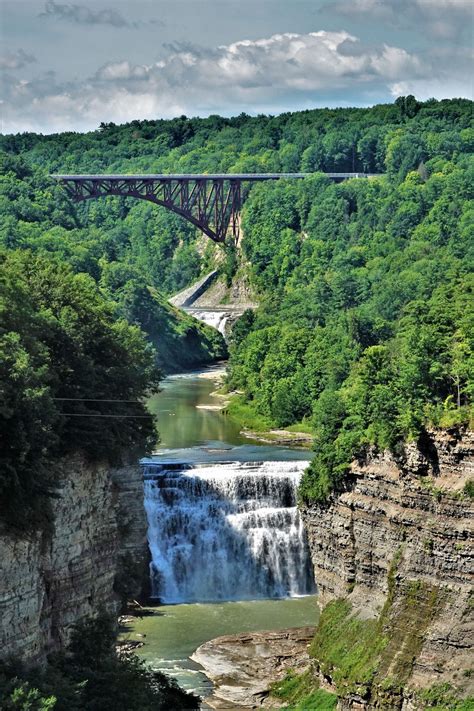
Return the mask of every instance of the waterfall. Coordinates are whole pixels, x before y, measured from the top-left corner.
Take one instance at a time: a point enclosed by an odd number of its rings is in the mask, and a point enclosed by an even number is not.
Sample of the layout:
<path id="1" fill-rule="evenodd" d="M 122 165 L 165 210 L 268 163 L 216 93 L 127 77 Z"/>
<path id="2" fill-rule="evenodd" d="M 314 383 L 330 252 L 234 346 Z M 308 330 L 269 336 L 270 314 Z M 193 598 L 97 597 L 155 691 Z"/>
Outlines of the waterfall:
<path id="1" fill-rule="evenodd" d="M 315 592 L 310 557 L 304 530 L 296 504 L 296 490 L 303 470 L 307 465 L 306 461 L 272 462 L 253 463 L 235 462 L 195 466 L 160 463 L 145 465 L 145 504 L 148 520 L 148 536 L 151 555 L 152 595 L 167 603 L 287 597 Z"/>
<path id="2" fill-rule="evenodd" d="M 204 308 L 201 310 L 194 308 L 192 309 L 184 309 L 189 313 L 191 313 L 193 317 L 214 328 L 220 332 L 221 334 L 225 336 L 226 323 L 231 315 L 231 311 L 213 310 Z"/>

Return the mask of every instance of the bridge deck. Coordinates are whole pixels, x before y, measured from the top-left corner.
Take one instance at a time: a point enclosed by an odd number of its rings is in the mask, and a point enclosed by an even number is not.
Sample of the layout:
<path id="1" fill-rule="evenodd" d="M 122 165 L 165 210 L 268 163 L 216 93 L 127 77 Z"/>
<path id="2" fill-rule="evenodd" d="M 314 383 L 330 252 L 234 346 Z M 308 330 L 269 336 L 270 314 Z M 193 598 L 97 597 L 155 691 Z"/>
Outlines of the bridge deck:
<path id="1" fill-rule="evenodd" d="M 252 181 L 259 181 L 283 179 L 300 179 L 315 175 L 315 173 L 258 173 L 254 174 L 242 173 L 240 174 L 55 174 L 51 175 L 52 178 L 62 180 L 187 180 L 229 180 Z M 358 178 L 379 177 L 379 174 L 357 173 L 329 172 L 323 174 L 332 179 L 343 179 Z"/>

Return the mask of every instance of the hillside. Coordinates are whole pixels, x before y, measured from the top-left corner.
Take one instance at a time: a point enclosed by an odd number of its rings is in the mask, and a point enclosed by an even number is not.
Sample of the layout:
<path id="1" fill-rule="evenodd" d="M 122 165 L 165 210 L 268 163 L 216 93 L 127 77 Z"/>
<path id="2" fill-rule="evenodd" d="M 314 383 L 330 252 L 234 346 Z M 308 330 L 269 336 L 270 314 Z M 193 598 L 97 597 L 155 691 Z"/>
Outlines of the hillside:
<path id="1" fill-rule="evenodd" d="M 319 174 L 301 181 L 253 186 L 243 210 L 243 266 L 262 304 L 255 317 L 248 315 L 235 332 L 230 364 L 229 386 L 243 390 L 247 401 L 255 411 L 279 427 L 311 419 L 316 432 L 317 454 L 302 491 L 306 498 L 324 496 L 339 479 L 357 448 L 364 445 L 394 446 L 402 438 L 418 435 L 427 420 L 434 424 L 466 420 L 472 396 L 472 183 L 474 134 L 471 102 L 464 100 L 418 102 L 412 97 L 401 97 L 393 104 L 364 109 L 312 110 L 272 117 L 250 117 L 137 121 L 121 126 L 103 123 L 98 131 L 82 134 L 2 136 L 2 241 L 6 248 L 28 249 L 70 264 L 74 271 L 90 274 L 103 294 L 116 303 L 117 315 L 143 327 L 158 352 L 158 361 L 165 370 L 177 370 L 223 356 L 223 342 L 210 330 L 167 306 L 165 297 L 182 289 L 215 265 L 230 284 L 240 257 L 228 246 L 221 257 L 218 246 L 199 236 L 191 225 L 170 212 L 133 199 L 109 198 L 75 206 L 47 176 L 51 172 L 109 172 L 366 171 L 386 174 L 381 178 L 333 184 Z"/>
<path id="2" fill-rule="evenodd" d="M 22 549 L 21 581 L 37 572 L 38 584 L 22 597 L 15 583 L 16 554 L 5 555 L 4 596 L 23 625 L 23 604 L 44 624 L 33 645 L 38 659 L 46 652 L 43 636 L 60 655 L 48 668 L 29 675 L 19 667 L 4 665 L 0 683 L 9 695 L 47 705 L 51 693 L 59 693 L 58 711 L 93 707 L 96 693 L 108 703 L 120 686 L 124 711 L 136 695 L 136 708 L 155 708 L 158 697 L 166 706 L 176 687 L 156 691 L 161 681 L 132 660 L 123 664 L 113 654 L 113 622 L 100 619 L 93 624 L 54 597 L 66 568 L 80 605 L 96 618 L 102 600 L 125 592 L 132 568 L 115 564 L 133 527 L 118 519 L 113 467 L 145 453 L 156 435 L 154 418 L 146 412 L 145 400 L 158 386 L 161 374 L 208 363 L 227 354 L 221 335 L 173 307 L 167 299 L 213 269 L 219 270 L 213 297 L 220 304 L 241 293 L 260 305 L 237 320 L 230 337 L 227 389 L 240 391 L 236 408 L 269 427 L 292 427 L 313 436 L 314 457 L 299 486 L 299 502 L 325 607 L 311 652 L 313 679 L 288 679 L 276 693 L 293 710 L 307 708 L 320 682 L 340 697 L 341 708 L 465 708 L 471 671 L 463 657 L 460 680 L 453 654 L 473 601 L 467 590 L 468 525 L 473 489 L 467 446 L 474 391 L 473 226 L 473 149 L 472 101 L 460 100 L 418 102 L 410 96 L 368 109 L 314 110 L 276 116 L 138 121 L 121 126 L 102 124 L 94 133 L 1 136 L 0 221 L 0 377 L 2 433 L 0 489 L 1 519 L 6 550 Z M 48 174 L 66 172 L 301 172 L 315 173 L 304 180 L 255 185 L 245 197 L 241 244 L 218 247 L 177 216 L 146 203 L 120 197 L 74 205 Z M 374 179 L 330 183 L 323 171 L 360 171 L 384 174 Z M 104 581 L 96 598 L 85 595 L 95 565 L 103 565 Z M 139 472 L 121 485 L 141 508 Z M 29 643 L 31 628 L 18 636 L 11 627 L 12 644 Z M 61 625 L 48 614 L 56 609 L 65 610 Z M 458 638 L 445 632 L 453 620 Z M 70 561 L 83 568 L 81 581 Z M 434 668 L 435 655 L 447 668 Z M 402 689 L 410 680 L 409 698 Z"/>
<path id="3" fill-rule="evenodd" d="M 49 180 L 48 173 L 147 172 L 187 172 L 350 171 L 387 172 L 390 178 L 383 189 L 388 199 L 391 188 L 405 178 L 408 172 L 422 165 L 422 174 L 447 173 L 472 149 L 471 104 L 465 100 L 417 102 L 413 97 L 402 97 L 393 104 L 364 109 L 322 109 L 272 116 L 223 118 L 187 119 L 136 121 L 120 126 L 105 123 L 95 132 L 42 135 L 27 133 L 0 137 L 2 156 L 0 243 L 7 248 L 31 249 L 69 263 L 76 272 L 90 273 L 104 294 L 116 302 L 118 314 L 143 327 L 150 335 L 165 371 L 192 366 L 223 356 L 222 344 L 207 328 L 194 326 L 195 335 L 185 336 L 194 327 L 167 310 L 161 298 L 150 297 L 149 288 L 169 297 L 218 264 L 229 282 L 238 264 L 232 251 L 227 249 L 224 261 L 218 253 L 219 247 L 198 235 L 194 227 L 169 211 L 134 199 L 111 198 L 73 205 L 61 189 Z M 253 263 L 254 280 L 261 292 L 283 285 L 299 258 L 301 235 L 311 234 L 305 252 L 312 248 L 312 226 L 306 224 L 313 201 L 321 202 L 324 180 L 298 187 L 268 186 L 251 190 L 255 197 L 245 210 L 246 254 Z M 266 235 L 257 253 L 252 248 L 257 221 L 252 205 L 277 198 L 282 192 L 292 199 L 305 201 L 298 209 L 301 215 L 281 213 L 276 221 L 266 221 Z M 420 221 L 418 197 L 407 195 L 408 202 L 391 226 L 392 236 L 402 237 Z M 354 202 L 381 196 L 375 186 L 370 194 L 360 185 L 337 205 L 343 220 L 354 214 Z M 397 209 L 393 200 L 376 205 L 364 229 L 384 231 L 389 211 Z M 334 227 L 326 218 L 322 231 L 343 241 L 342 225 Z M 281 259 L 281 279 L 267 271 L 269 262 Z M 335 188 L 327 193 L 326 212 L 341 189 Z M 339 298 L 342 311 L 353 307 L 350 296 Z M 416 238 L 433 244 L 436 237 L 429 232 Z M 431 182 L 429 201 L 440 187 L 439 180 Z M 315 205 L 311 218 L 313 226 L 321 220 Z M 351 265 L 358 269 L 361 257 L 353 255 Z M 379 228 L 374 225 L 380 209 L 384 211 Z M 160 324 L 161 337 L 157 339 L 154 323 Z M 353 234 L 350 238 L 355 245 L 362 237 Z"/>
<path id="4" fill-rule="evenodd" d="M 369 446 L 395 449 L 403 440 L 421 437 L 427 425 L 446 425 L 469 421 L 472 412 L 474 327 L 472 267 L 474 263 L 472 144 L 463 143 L 473 130 L 466 128 L 471 116 L 466 104 L 466 112 L 443 131 L 447 118 L 423 108 L 384 146 L 385 177 L 368 180 L 352 180 L 336 185 L 318 174 L 303 181 L 255 187 L 245 207 L 243 253 L 262 304 L 254 315 L 248 314 L 235 331 L 231 350 L 229 388 L 244 391 L 247 406 L 278 428 L 303 421 L 313 429 L 315 457 L 300 488 L 303 501 L 324 500 L 334 488 L 344 487 L 344 476 L 352 459 Z"/>
<path id="5" fill-rule="evenodd" d="M 89 214 L 69 201 L 63 192 L 49 179 L 47 170 L 39 168 L 25 156 L 18 157 L 2 152 L 0 185 L 1 225 L 0 249 L 29 249 L 58 263 L 70 265 L 74 272 L 87 274 L 94 280 L 104 300 L 115 303 L 115 316 L 142 327 L 155 348 L 157 364 L 166 372 L 174 372 L 208 363 L 225 355 L 225 346 L 220 335 L 169 305 L 166 297 L 194 279 L 202 267 L 197 247 L 198 241 L 195 232 L 182 223 L 175 229 L 176 216 L 163 210 L 150 213 L 158 222 L 151 225 L 148 220 L 148 212 L 140 213 L 140 219 L 134 223 L 133 236 L 129 231 L 128 209 L 115 201 L 101 205 L 97 203 Z M 95 212 L 97 206 L 103 217 Z"/>

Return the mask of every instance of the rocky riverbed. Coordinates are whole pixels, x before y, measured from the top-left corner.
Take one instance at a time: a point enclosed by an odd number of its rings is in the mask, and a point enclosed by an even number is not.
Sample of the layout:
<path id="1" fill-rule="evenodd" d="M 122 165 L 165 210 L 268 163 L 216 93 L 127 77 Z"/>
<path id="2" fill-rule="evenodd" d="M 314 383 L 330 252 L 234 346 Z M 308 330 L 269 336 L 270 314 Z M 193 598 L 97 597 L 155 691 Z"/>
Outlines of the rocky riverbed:
<path id="1" fill-rule="evenodd" d="M 309 666 L 310 662 L 308 648 L 314 633 L 315 627 L 306 627 L 222 636 L 202 644 L 193 654 L 191 659 L 203 667 L 206 675 L 215 685 L 213 694 L 205 700 L 210 707 L 217 710 L 236 711 L 240 709 L 276 708 L 280 705 L 277 699 L 268 700 L 269 691 L 272 684 L 282 679 L 290 668 L 302 674 Z"/>

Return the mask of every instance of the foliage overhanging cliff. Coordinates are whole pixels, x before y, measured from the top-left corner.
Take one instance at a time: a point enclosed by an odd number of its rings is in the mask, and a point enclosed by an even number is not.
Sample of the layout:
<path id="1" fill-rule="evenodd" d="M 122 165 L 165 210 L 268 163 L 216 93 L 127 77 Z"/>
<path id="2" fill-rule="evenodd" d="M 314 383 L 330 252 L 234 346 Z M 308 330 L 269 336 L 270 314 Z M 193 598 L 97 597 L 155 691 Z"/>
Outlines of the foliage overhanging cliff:
<path id="1" fill-rule="evenodd" d="M 142 454 L 155 439 L 155 422 L 141 401 L 147 393 L 157 389 L 160 374 L 154 362 L 153 351 L 138 328 L 115 318 L 113 304 L 103 298 L 89 275 L 75 275 L 68 265 L 49 261 L 28 251 L 0 252 L 0 361 L 1 423 L 2 433 L 0 449 L 0 519 L 23 529 L 48 522 L 48 500 L 56 494 L 53 461 L 79 450 L 90 460 L 119 461 L 137 451 Z"/>

